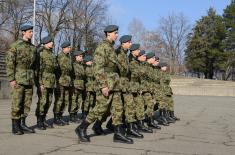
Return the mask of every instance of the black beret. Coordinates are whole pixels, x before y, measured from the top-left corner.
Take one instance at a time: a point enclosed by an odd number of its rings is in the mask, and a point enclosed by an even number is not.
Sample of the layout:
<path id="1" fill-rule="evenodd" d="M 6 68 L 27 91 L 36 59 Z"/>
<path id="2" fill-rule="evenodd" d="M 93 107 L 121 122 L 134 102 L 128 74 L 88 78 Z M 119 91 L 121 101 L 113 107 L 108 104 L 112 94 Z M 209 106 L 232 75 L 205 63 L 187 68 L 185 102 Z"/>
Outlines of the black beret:
<path id="1" fill-rule="evenodd" d="M 134 51 L 140 48 L 140 44 L 132 44 L 130 48 L 130 51 Z"/>
<path id="2" fill-rule="evenodd" d="M 169 65 L 167 63 L 163 62 L 161 62 L 161 64 L 160 62 L 158 66 L 161 67 L 167 67 Z"/>
<path id="3" fill-rule="evenodd" d="M 116 25 L 107 25 L 109 26 L 105 27 L 104 32 L 113 32 L 117 30 L 118 30 L 119 27 Z"/>
<path id="4" fill-rule="evenodd" d="M 155 53 L 151 52 L 148 52 L 146 55 L 146 59 L 149 59 L 155 57 Z"/>
<path id="5" fill-rule="evenodd" d="M 61 48 L 64 48 L 70 46 L 72 44 L 68 41 L 66 41 L 61 44 Z"/>
<path id="6" fill-rule="evenodd" d="M 33 26 L 31 25 L 26 24 L 28 25 L 22 25 L 20 28 L 21 31 L 25 31 L 33 29 Z"/>
<path id="7" fill-rule="evenodd" d="M 88 55 L 87 55 L 83 58 L 84 62 L 92 61 L 92 56 Z"/>
<path id="8" fill-rule="evenodd" d="M 118 40 L 122 43 L 125 43 L 129 41 L 131 41 L 132 37 L 131 35 L 124 35 Z"/>
<path id="9" fill-rule="evenodd" d="M 74 56 L 83 55 L 85 52 L 81 50 L 77 51 L 76 50 L 73 54 Z"/>
<path id="10" fill-rule="evenodd" d="M 54 42 L 53 41 L 52 37 L 48 36 L 47 36 L 43 38 L 42 39 L 41 43 L 44 44 L 46 44 L 50 42 Z"/>
<path id="11" fill-rule="evenodd" d="M 141 50 L 139 54 L 139 56 L 141 56 L 145 54 L 146 52 L 143 50 Z"/>

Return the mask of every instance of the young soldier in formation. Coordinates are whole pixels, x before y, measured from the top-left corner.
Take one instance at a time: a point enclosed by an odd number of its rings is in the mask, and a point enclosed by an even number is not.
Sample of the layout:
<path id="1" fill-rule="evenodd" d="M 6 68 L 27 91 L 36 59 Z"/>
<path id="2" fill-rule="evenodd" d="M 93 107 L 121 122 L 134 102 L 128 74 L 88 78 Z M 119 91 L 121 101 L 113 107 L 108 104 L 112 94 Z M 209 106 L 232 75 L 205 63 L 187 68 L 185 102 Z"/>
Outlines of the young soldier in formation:
<path id="1" fill-rule="evenodd" d="M 86 131 L 88 126 L 95 121 L 101 122 L 102 115 L 108 110 L 109 104 L 112 104 L 112 117 L 114 128 L 114 136 L 113 138 L 114 142 L 133 143 L 133 140 L 126 137 L 122 124 L 123 107 L 121 99 L 121 93 L 118 87 L 119 83 L 119 77 L 117 71 L 117 56 L 113 47 L 114 43 L 118 36 L 118 26 L 114 25 L 108 25 L 104 30 L 106 38 L 103 42 L 99 44 L 94 53 L 94 72 L 97 83 L 97 92 L 96 103 L 95 107 L 91 110 L 85 120 L 75 130 L 77 134 L 80 141 L 85 142 L 89 142 L 90 140 L 88 136 Z"/>
<path id="2" fill-rule="evenodd" d="M 62 50 L 58 57 L 58 62 L 61 73 L 61 75 L 59 79 L 60 90 L 60 94 L 59 99 L 54 109 L 54 124 L 59 125 L 68 125 L 69 123 L 63 120 L 62 116 L 65 110 L 68 106 L 69 105 L 71 105 L 72 99 L 73 86 L 72 83 L 72 77 L 71 73 L 73 72 L 72 68 L 71 57 L 70 58 L 71 47 L 70 42 L 66 41 L 61 45 Z M 70 113 L 70 108 L 69 111 Z"/>
<path id="3" fill-rule="evenodd" d="M 43 44 L 43 48 L 41 52 L 38 54 L 40 54 L 39 61 L 39 73 L 38 75 L 39 79 L 39 83 L 41 95 L 41 99 L 39 101 L 37 105 L 36 113 L 37 119 L 37 125 L 38 129 L 45 130 L 48 126 L 48 128 L 52 128 L 52 126 L 47 123 L 46 122 L 46 116 L 51 105 L 53 97 L 53 90 L 55 85 L 55 81 L 56 79 L 54 69 L 55 71 L 56 63 L 56 59 L 52 49 L 53 49 L 53 39 L 49 36 L 43 38 L 41 44 Z"/>
<path id="4" fill-rule="evenodd" d="M 22 32 L 23 37 L 12 44 L 9 50 L 6 55 L 6 69 L 12 91 L 12 104 L 11 108 L 12 128 L 12 133 L 17 135 L 21 135 L 25 132 L 34 133 L 35 131 L 26 125 L 26 119 L 29 114 L 32 101 L 33 90 L 33 86 L 34 82 L 33 73 L 35 57 L 36 50 L 34 46 L 31 42 L 31 39 L 33 35 L 33 26 L 29 25 L 23 25 L 20 29 Z"/>
<path id="5" fill-rule="evenodd" d="M 73 95 L 73 101 L 72 99 L 73 105 L 71 108 L 72 116 L 70 116 L 70 121 L 75 123 L 78 122 L 77 115 L 78 112 L 80 108 L 80 106 L 84 104 L 85 85 L 85 73 L 83 60 L 85 52 L 81 51 L 77 51 L 72 54 L 75 56 L 75 62 L 73 64 L 75 76 L 74 83 L 74 90 L 75 88 Z M 83 113 L 84 116 L 84 111 L 82 111 Z"/>

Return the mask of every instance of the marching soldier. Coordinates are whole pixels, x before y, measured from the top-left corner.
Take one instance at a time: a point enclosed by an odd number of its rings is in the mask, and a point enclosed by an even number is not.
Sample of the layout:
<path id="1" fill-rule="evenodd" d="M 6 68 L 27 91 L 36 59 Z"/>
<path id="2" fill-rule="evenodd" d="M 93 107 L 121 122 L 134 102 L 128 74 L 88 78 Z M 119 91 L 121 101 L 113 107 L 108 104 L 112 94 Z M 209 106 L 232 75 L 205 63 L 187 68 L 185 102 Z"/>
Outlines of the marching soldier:
<path id="1" fill-rule="evenodd" d="M 33 89 L 34 80 L 33 77 L 33 73 L 35 57 L 36 50 L 34 46 L 31 42 L 31 39 L 33 35 L 33 26 L 29 25 L 23 25 L 20 29 L 22 32 L 23 37 L 12 44 L 11 47 L 7 53 L 6 58 L 6 65 L 7 75 L 9 79 L 12 90 L 12 105 L 11 109 L 12 127 L 12 133 L 18 135 L 24 134 L 24 131 L 31 133 L 34 133 L 35 131 L 26 125 L 26 119 L 29 114 L 32 101 Z"/>
<path id="2" fill-rule="evenodd" d="M 110 103 L 112 106 L 112 117 L 114 128 L 114 133 L 113 142 L 120 142 L 132 144 L 133 140 L 125 136 L 125 132 L 122 126 L 123 105 L 120 97 L 121 95 L 120 89 L 118 88 L 119 82 L 119 77 L 116 70 L 117 68 L 117 56 L 113 46 L 118 36 L 118 26 L 114 25 L 108 25 L 104 30 L 106 37 L 104 41 L 99 44 L 94 53 L 94 73 L 96 80 L 97 84 L 96 99 L 96 103 L 95 107 L 91 110 L 84 121 L 77 127 L 75 131 L 78 136 L 79 140 L 83 142 L 89 142 L 90 140 L 87 134 L 87 127 L 96 120 L 100 126 L 102 116 L 108 109 Z"/>
<path id="3" fill-rule="evenodd" d="M 56 58 L 52 51 L 53 47 L 53 39 L 49 36 L 42 38 L 43 50 L 38 54 L 40 54 L 39 61 L 40 59 L 39 66 L 39 75 L 38 73 L 39 78 L 39 82 L 41 95 L 41 99 L 40 99 L 36 109 L 37 123 L 37 127 L 42 130 L 44 130 L 47 128 L 52 128 L 53 126 L 46 123 L 46 116 L 51 105 L 53 96 L 53 91 L 55 84 L 56 79 L 55 74 Z"/>

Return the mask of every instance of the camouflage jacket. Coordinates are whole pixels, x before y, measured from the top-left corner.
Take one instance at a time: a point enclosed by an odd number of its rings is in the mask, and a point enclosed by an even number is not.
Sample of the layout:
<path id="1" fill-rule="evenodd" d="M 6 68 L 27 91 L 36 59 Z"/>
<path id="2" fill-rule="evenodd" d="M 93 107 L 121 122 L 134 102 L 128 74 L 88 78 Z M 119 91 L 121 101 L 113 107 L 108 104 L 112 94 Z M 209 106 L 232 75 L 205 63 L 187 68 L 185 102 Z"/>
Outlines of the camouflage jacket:
<path id="1" fill-rule="evenodd" d="M 99 89 L 106 87 L 108 87 L 111 91 L 113 90 L 117 91 L 120 89 L 118 88 L 119 82 L 119 76 L 117 72 L 118 61 L 117 60 L 117 56 L 116 54 L 113 45 L 115 45 L 107 40 L 105 40 L 99 44 L 94 53 L 93 66 L 94 64 L 94 73 L 96 82 Z"/>
<path id="2" fill-rule="evenodd" d="M 71 74 L 73 70 L 72 69 L 71 59 L 68 52 L 68 54 L 66 54 L 63 52 L 61 52 L 58 56 L 58 61 L 59 67 L 61 71 L 61 75 L 59 79 L 59 83 L 62 87 L 63 86 L 67 87 L 72 86 L 72 81 Z"/>
<path id="3" fill-rule="evenodd" d="M 56 79 L 55 74 L 56 60 L 56 58 L 54 54 L 53 53 L 52 49 L 49 49 L 43 48 L 42 52 L 40 52 L 40 64 L 39 77 L 39 81 L 40 85 L 44 85 L 44 87 L 49 88 L 54 88 L 55 83 Z"/>
<path id="4" fill-rule="evenodd" d="M 142 69 L 144 68 L 141 68 L 140 63 L 135 57 L 131 56 L 129 66 L 130 64 L 130 74 L 131 72 L 130 77 L 130 92 L 136 93 L 140 91 L 140 84 L 141 76 L 143 76 L 143 71 Z"/>
<path id="5" fill-rule="evenodd" d="M 172 95 L 173 94 L 172 90 L 170 86 L 170 80 L 171 82 L 170 75 L 168 72 L 165 72 L 161 71 L 161 76 L 160 83 L 162 92 L 166 95 Z"/>
<path id="6" fill-rule="evenodd" d="M 34 84 L 33 73 L 33 68 L 32 66 L 34 62 L 36 50 L 35 46 L 29 42 L 27 42 L 23 40 L 19 40 L 14 43 L 11 46 L 9 50 L 6 55 L 6 67 L 7 75 L 10 81 L 17 80 L 15 81 L 19 84 L 26 85 L 32 85 Z"/>
<path id="7" fill-rule="evenodd" d="M 94 69 L 93 65 L 90 66 L 86 65 L 85 68 L 85 77 L 86 81 L 85 86 L 86 91 L 92 91 L 90 92 L 95 91 L 96 86 L 95 81 L 94 73 Z"/>
<path id="8" fill-rule="evenodd" d="M 115 50 L 116 54 L 117 54 L 118 66 L 118 72 L 120 79 L 119 84 L 119 88 L 124 92 L 129 91 L 130 86 L 129 85 L 129 76 L 128 78 L 130 71 L 129 62 L 129 58 L 127 54 L 128 50 L 125 51 L 121 46 Z"/>
<path id="9" fill-rule="evenodd" d="M 75 76 L 74 83 L 74 87 L 77 89 L 82 89 L 80 90 L 84 89 L 84 82 L 85 78 L 83 77 L 85 77 L 85 73 L 84 66 L 82 63 L 83 62 L 77 62 L 77 61 L 73 63 Z"/>

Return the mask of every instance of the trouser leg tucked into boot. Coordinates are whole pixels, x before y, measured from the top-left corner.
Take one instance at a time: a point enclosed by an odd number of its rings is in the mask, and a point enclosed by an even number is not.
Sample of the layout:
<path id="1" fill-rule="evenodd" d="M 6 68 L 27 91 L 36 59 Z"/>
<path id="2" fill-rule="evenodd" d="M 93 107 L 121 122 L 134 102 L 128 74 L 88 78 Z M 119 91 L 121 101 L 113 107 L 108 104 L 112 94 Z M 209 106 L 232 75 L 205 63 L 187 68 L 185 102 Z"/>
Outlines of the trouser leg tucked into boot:
<path id="1" fill-rule="evenodd" d="M 65 125 L 59 118 L 59 114 L 58 113 L 54 113 L 54 119 L 53 123 L 56 125 L 60 126 L 64 126 Z"/>
<path id="2" fill-rule="evenodd" d="M 158 119 L 157 117 L 157 120 L 160 125 L 169 126 L 169 124 L 166 119 L 164 115 L 164 110 L 162 109 L 158 110 L 160 111 L 160 115 Z"/>
<path id="3" fill-rule="evenodd" d="M 128 123 L 127 126 L 127 135 L 134 138 L 143 138 L 144 136 L 140 133 L 139 132 L 137 128 L 136 128 L 134 123 Z"/>
<path id="4" fill-rule="evenodd" d="M 133 140 L 127 137 L 126 137 L 124 129 L 123 130 L 122 125 L 116 125 L 118 126 L 114 126 L 114 132 L 113 141 L 116 142 L 129 144 L 133 144 L 134 143 Z"/>
<path id="5" fill-rule="evenodd" d="M 21 120 L 21 124 L 20 125 L 23 131 L 25 131 L 29 133 L 35 133 L 35 131 L 27 126 L 26 123 L 26 117 L 22 117 Z"/>
<path id="6" fill-rule="evenodd" d="M 147 124 L 148 126 L 153 128 L 156 129 L 161 129 L 161 127 L 156 123 L 154 121 L 153 117 L 148 117 L 148 121 Z"/>
<path id="7" fill-rule="evenodd" d="M 37 128 L 40 130 L 46 130 L 46 127 L 43 122 L 43 116 L 39 115 L 38 117 L 37 115 Z"/>
<path id="8" fill-rule="evenodd" d="M 104 131 L 102 127 L 102 122 L 100 120 L 96 120 L 95 124 L 93 125 L 92 129 L 96 135 L 103 135 L 104 133 Z"/>
<path id="9" fill-rule="evenodd" d="M 18 119 L 12 119 L 12 133 L 16 135 L 23 135 L 24 133 L 20 126 L 20 120 Z"/>
<path id="10" fill-rule="evenodd" d="M 110 130 L 110 131 L 114 131 L 114 127 L 112 123 L 112 118 L 110 118 L 106 125 L 106 128 Z"/>
<path id="11" fill-rule="evenodd" d="M 54 128 L 53 125 L 46 122 L 46 115 L 43 115 L 42 117 L 43 123 L 46 128 Z"/>
<path id="12" fill-rule="evenodd" d="M 90 124 L 88 121 L 84 120 L 75 130 L 76 133 L 78 137 L 81 142 L 90 142 L 90 139 L 87 135 L 87 128 Z"/>
<path id="13" fill-rule="evenodd" d="M 137 126 L 139 130 L 139 131 L 147 133 L 153 133 L 153 130 L 152 129 L 147 127 L 146 125 L 145 127 L 144 120 L 140 120 L 137 122 Z"/>

